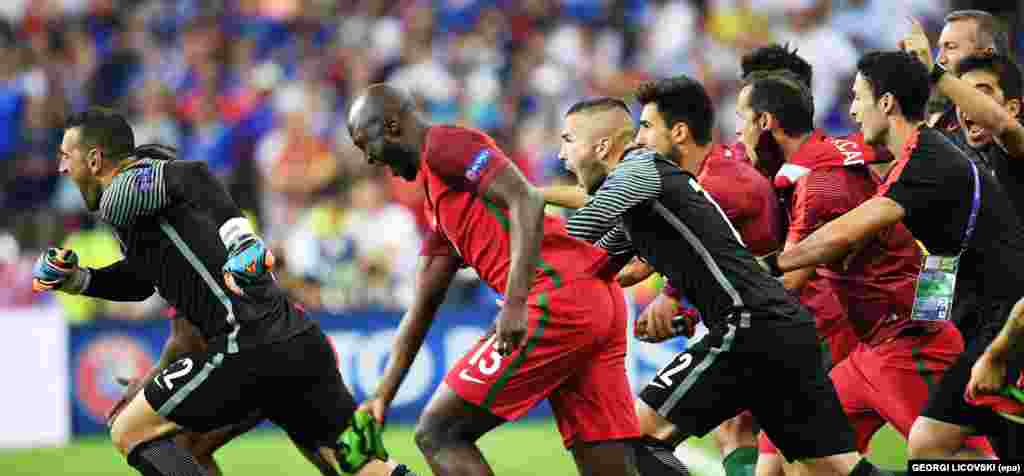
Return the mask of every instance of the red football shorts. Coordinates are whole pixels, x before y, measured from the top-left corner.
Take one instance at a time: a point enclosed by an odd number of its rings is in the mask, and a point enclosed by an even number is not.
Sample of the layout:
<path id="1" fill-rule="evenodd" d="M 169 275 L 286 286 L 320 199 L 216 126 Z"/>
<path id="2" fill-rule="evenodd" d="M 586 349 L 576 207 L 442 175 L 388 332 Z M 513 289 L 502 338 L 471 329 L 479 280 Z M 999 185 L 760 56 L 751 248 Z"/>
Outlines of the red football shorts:
<path id="1" fill-rule="evenodd" d="M 562 287 L 532 294 L 529 300 L 529 323 L 527 344 L 507 357 L 501 357 L 494 348 L 495 337 L 483 339 L 467 352 L 446 375 L 445 382 L 461 398 L 507 420 L 519 419 L 544 398 L 549 400 L 566 447 L 571 447 L 576 441 L 595 442 L 639 437 L 639 428 L 625 366 L 627 343 L 627 313 L 621 288 L 616 284 L 594 279 L 565 283 Z"/>
<path id="2" fill-rule="evenodd" d="M 872 437 L 887 421 L 906 438 L 914 421 L 924 409 L 927 403 L 930 389 L 936 386 L 947 368 L 951 366 L 964 348 L 963 339 L 952 323 L 947 323 L 938 332 L 915 335 L 904 334 L 875 346 L 869 346 L 862 343 L 829 373 L 855 434 L 859 453 L 866 454 Z M 972 437 L 967 440 L 967 446 L 987 455 L 994 455 L 992 448 L 985 437 Z M 763 432 L 759 437 L 759 451 L 764 454 L 778 454 L 777 450 Z"/>

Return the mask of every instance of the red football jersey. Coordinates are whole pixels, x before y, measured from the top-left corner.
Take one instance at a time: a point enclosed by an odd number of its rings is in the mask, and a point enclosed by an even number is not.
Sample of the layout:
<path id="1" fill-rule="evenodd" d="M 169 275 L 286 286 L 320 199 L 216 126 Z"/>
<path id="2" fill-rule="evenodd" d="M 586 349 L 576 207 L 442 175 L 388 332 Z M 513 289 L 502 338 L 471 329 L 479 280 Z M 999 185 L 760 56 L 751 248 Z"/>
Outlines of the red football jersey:
<path id="1" fill-rule="evenodd" d="M 894 336 L 912 322 L 909 318 L 913 303 L 916 281 L 921 262 L 921 253 L 908 229 L 900 223 L 886 230 L 857 254 L 844 270 L 844 262 L 818 267 L 816 279 L 824 280 L 821 292 L 834 292 L 850 323 L 862 341 L 873 344 Z M 790 213 L 790 225 L 787 242 L 799 242 L 823 225 L 849 211 L 876 195 L 880 180 L 864 165 L 842 166 L 844 156 L 849 160 L 852 147 L 843 151 L 844 140 L 815 134 L 797 152 L 792 162 L 832 164 L 813 168 L 796 181 Z M 829 328 L 833 323 L 821 322 L 818 328 Z M 839 314 L 828 310 L 821 318 Z"/>
<path id="2" fill-rule="evenodd" d="M 722 145 L 715 145 L 704 160 L 698 175 L 698 181 L 719 205 L 730 221 L 740 234 L 746 246 L 757 256 L 763 256 L 778 250 L 781 244 L 779 203 L 770 181 L 759 172 L 744 158 L 738 158 L 732 148 Z"/>
<path id="3" fill-rule="evenodd" d="M 498 293 L 505 294 L 511 262 L 510 223 L 507 210 L 484 197 L 487 187 L 512 162 L 485 133 L 472 129 L 454 126 L 432 126 L 423 145 L 420 169 L 426 191 L 426 205 L 433 230 L 424 242 L 421 256 L 458 256 Z M 531 291 L 535 292 L 550 289 L 577 279 L 591 279 L 607 270 L 608 258 L 606 252 L 581 240 L 569 236 L 562 221 L 554 216 L 545 216 L 539 263 Z"/>

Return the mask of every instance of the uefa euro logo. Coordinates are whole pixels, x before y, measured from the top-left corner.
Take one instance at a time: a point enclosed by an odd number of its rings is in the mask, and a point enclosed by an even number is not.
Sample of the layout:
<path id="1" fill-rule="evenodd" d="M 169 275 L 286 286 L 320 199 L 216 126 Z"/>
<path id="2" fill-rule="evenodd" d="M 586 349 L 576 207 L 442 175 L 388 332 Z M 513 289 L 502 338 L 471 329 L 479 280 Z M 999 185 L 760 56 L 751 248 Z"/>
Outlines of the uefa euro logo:
<path id="1" fill-rule="evenodd" d="M 488 163 L 491 157 L 489 149 L 484 149 L 478 153 L 471 164 L 465 175 L 470 182 L 476 182 L 480 177 L 484 169 Z"/>
<path id="2" fill-rule="evenodd" d="M 76 361 L 74 376 L 75 395 L 78 402 L 90 417 L 99 424 L 105 422 L 105 415 L 122 396 L 124 389 L 117 381 L 117 377 L 131 379 L 144 377 L 154 363 L 154 359 L 141 340 L 125 335 L 112 335 L 98 338 L 81 351 Z"/>

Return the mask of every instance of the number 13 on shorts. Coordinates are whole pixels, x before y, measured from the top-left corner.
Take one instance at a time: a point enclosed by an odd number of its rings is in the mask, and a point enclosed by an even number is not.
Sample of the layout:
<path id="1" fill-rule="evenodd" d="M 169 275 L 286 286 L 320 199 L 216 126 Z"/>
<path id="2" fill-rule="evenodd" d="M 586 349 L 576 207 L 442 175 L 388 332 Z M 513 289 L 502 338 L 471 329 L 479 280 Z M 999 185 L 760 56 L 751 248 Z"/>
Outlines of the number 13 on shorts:
<path id="1" fill-rule="evenodd" d="M 493 376 L 501 368 L 502 360 L 502 356 L 497 352 L 495 344 L 496 339 L 496 335 L 492 335 L 484 342 L 479 347 L 471 356 L 466 365 L 458 373 L 459 378 L 466 381 L 481 384 L 487 384 L 486 380 Z"/>

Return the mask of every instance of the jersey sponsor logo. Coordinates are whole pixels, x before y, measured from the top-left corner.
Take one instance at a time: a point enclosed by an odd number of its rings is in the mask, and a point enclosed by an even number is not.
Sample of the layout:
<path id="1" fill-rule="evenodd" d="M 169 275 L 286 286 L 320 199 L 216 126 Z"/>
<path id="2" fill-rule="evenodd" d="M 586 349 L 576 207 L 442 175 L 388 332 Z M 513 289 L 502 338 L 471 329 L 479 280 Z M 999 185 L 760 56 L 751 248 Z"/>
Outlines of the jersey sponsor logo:
<path id="1" fill-rule="evenodd" d="M 154 364 L 154 358 L 140 339 L 120 334 L 115 334 L 98 338 L 79 353 L 74 366 L 75 396 L 90 418 L 99 423 L 104 423 L 106 413 L 123 395 L 124 388 L 117 381 L 117 377 L 132 379 L 142 378 Z"/>
<path id="2" fill-rule="evenodd" d="M 478 181 L 484 169 L 485 169 L 491 158 L 491 149 L 482 149 L 475 157 L 469 168 L 467 170 L 465 175 L 466 179 L 472 182 Z"/>

